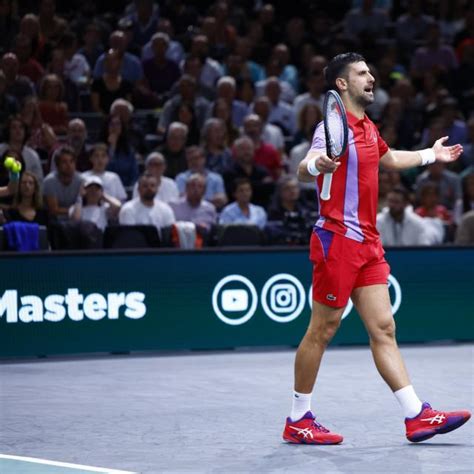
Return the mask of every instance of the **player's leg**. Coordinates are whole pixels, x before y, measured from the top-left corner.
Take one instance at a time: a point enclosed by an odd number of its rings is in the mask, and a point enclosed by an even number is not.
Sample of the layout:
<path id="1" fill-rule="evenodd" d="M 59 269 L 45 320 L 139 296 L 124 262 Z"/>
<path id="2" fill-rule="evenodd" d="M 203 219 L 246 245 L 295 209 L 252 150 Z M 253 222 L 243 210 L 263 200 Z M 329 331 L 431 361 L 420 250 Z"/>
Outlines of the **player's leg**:
<path id="1" fill-rule="evenodd" d="M 295 361 L 295 391 L 299 393 L 308 394 L 312 392 L 316 379 L 324 352 L 339 327 L 344 308 L 335 308 L 313 301 L 313 305 L 311 319 L 306 332 L 297 350 Z"/>

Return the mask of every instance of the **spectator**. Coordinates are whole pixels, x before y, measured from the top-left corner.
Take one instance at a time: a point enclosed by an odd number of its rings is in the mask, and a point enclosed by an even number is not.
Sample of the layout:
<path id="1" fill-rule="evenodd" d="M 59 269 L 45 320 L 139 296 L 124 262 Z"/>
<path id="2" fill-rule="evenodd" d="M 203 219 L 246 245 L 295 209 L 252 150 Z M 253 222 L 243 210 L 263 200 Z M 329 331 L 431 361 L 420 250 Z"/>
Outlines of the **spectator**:
<path id="1" fill-rule="evenodd" d="M 280 128 L 273 124 L 268 122 L 271 108 L 271 104 L 267 96 L 262 96 L 254 100 L 253 107 L 253 112 L 259 116 L 263 125 L 262 136 L 262 141 L 271 145 L 276 148 L 281 158 L 285 155 L 285 142 L 283 134 Z"/>
<path id="2" fill-rule="evenodd" d="M 293 141 L 293 145 L 295 146 L 300 143 L 306 141 L 311 141 L 313 136 L 314 131 L 317 124 L 321 122 L 323 118 L 321 110 L 318 106 L 311 102 L 307 102 L 301 109 L 298 117 L 297 118 L 297 130 L 294 137 Z"/>
<path id="3" fill-rule="evenodd" d="M 232 157 L 231 152 L 227 145 L 227 134 L 225 124 L 222 119 L 214 118 L 209 118 L 205 123 L 202 132 L 202 143 L 206 159 L 206 168 L 214 172 L 222 175 L 232 162 Z"/>
<path id="4" fill-rule="evenodd" d="M 175 116 L 177 110 L 183 102 L 192 106 L 196 114 L 197 123 L 199 128 L 202 127 L 209 113 L 209 109 L 210 105 L 208 101 L 202 97 L 197 96 L 196 91 L 196 81 L 192 76 L 184 75 L 180 79 L 178 85 L 178 94 L 167 101 L 164 106 L 159 118 L 157 128 L 159 133 L 164 133 L 172 121 L 172 117 Z"/>
<path id="5" fill-rule="evenodd" d="M 125 34 L 121 31 L 113 31 L 109 38 L 109 48 L 116 52 L 114 59 L 118 60 L 119 64 L 118 69 L 118 74 L 121 76 L 122 80 L 134 85 L 143 78 L 143 70 L 140 60 L 132 54 L 126 51 L 127 46 Z M 103 77 L 105 68 L 105 61 L 108 53 L 104 53 L 97 59 L 92 76 L 96 79 Z"/>
<path id="6" fill-rule="evenodd" d="M 252 43 L 248 37 L 243 36 L 236 39 L 236 46 L 235 51 L 237 55 L 241 57 L 244 64 L 244 67 L 248 70 L 250 79 L 254 84 L 265 79 L 265 72 L 262 66 L 256 62 L 252 60 L 253 47 Z"/>
<path id="7" fill-rule="evenodd" d="M 60 78 L 54 74 L 46 74 L 41 82 L 39 92 L 39 102 L 38 104 L 42 119 L 49 125 L 51 126 L 56 134 L 66 134 L 68 123 L 68 108 L 66 102 L 63 101 L 64 91 L 64 86 Z"/>
<path id="8" fill-rule="evenodd" d="M 265 168 L 276 182 L 282 174 L 282 165 L 281 158 L 277 150 L 273 145 L 263 142 L 262 137 L 263 128 L 261 118 L 255 114 L 250 114 L 245 118 L 243 128 L 244 134 L 253 140 L 254 147 L 254 163 Z"/>
<path id="9" fill-rule="evenodd" d="M 77 200 L 80 194 L 80 191 L 83 180 L 79 173 L 76 170 L 76 162 L 74 152 L 70 147 L 65 146 L 56 150 L 53 156 L 56 168 L 57 169 L 46 176 L 43 183 L 43 195 L 51 218 L 61 221 L 66 221 L 69 217 L 69 209 Z"/>
<path id="10" fill-rule="evenodd" d="M 5 139 L 3 143 L 0 144 L 0 154 L 3 154 L 6 150 L 16 152 L 23 157 L 25 170 L 34 174 L 40 183 L 40 186 L 43 181 L 43 172 L 39 156 L 35 150 L 26 145 L 28 138 L 28 133 L 26 124 L 22 121 L 20 116 L 11 116 L 6 124 L 4 135 Z"/>
<path id="11" fill-rule="evenodd" d="M 252 185 L 250 180 L 246 178 L 238 178 L 233 184 L 234 189 L 233 194 L 235 201 L 225 207 L 219 217 L 219 224 L 243 224 L 254 225 L 262 229 L 264 228 L 267 222 L 267 215 L 263 207 L 253 204 L 252 203 Z"/>
<path id="12" fill-rule="evenodd" d="M 231 111 L 227 103 L 224 99 L 217 99 L 213 104 L 211 112 L 213 117 L 220 119 L 224 122 L 226 130 L 227 141 L 229 145 L 232 144 L 239 135 L 239 131 L 234 125 L 232 120 Z"/>
<path id="13" fill-rule="evenodd" d="M 159 6 L 152 0 L 140 0 L 133 2 L 131 11 L 128 17 L 132 23 L 133 42 L 141 48 L 150 40 L 158 25 L 159 15 Z"/>
<path id="14" fill-rule="evenodd" d="M 109 221 L 117 218 L 121 205 L 120 201 L 104 192 L 103 185 L 101 178 L 97 176 L 91 175 L 84 179 L 83 186 L 81 189 L 80 194 L 76 202 L 69 210 L 69 215 L 72 220 L 77 222 L 84 221 L 91 222 L 96 225 L 98 229 L 104 231 Z"/>
<path id="15" fill-rule="evenodd" d="M 446 170 L 444 162 L 435 162 L 428 166 L 426 170 L 417 177 L 416 182 L 417 200 L 420 196 L 420 191 L 424 183 L 430 181 L 436 183 L 438 186 L 440 194 L 440 203 L 445 206 L 448 210 L 452 210 L 457 199 L 462 198 L 461 180 L 458 174 L 451 171 Z"/>
<path id="16" fill-rule="evenodd" d="M 3 216 L 6 222 L 18 221 L 32 223 L 36 223 L 40 225 L 47 225 L 48 221 L 48 215 L 43 206 L 40 184 L 35 174 L 25 171 L 21 175 L 19 184 L 13 200 L 13 205 L 8 209 L 0 212 L 0 224 Z"/>
<path id="17" fill-rule="evenodd" d="M 18 104 L 15 98 L 11 95 L 6 92 L 6 77 L 3 71 L 0 68 L 0 123 L 2 127 L 2 133 L 3 131 L 3 126 L 8 118 L 18 112 Z"/>
<path id="18" fill-rule="evenodd" d="M 92 107 L 95 112 L 105 114 L 108 112 L 112 104 L 116 99 L 121 98 L 131 101 L 133 85 L 120 74 L 121 63 L 118 50 L 109 49 L 105 54 L 102 75 L 94 80 L 91 87 L 91 97 Z"/>
<path id="19" fill-rule="evenodd" d="M 192 145 L 196 145 L 199 143 L 200 135 L 200 130 L 198 126 L 197 120 L 194 108 L 190 105 L 186 103 L 181 103 L 176 111 L 176 114 L 172 117 L 172 121 L 182 123 L 188 127 L 188 131 L 186 145 L 188 146 Z"/>
<path id="20" fill-rule="evenodd" d="M 274 188 L 273 180 L 266 170 L 266 169 L 254 163 L 255 148 L 252 140 L 248 137 L 244 136 L 236 140 L 232 149 L 234 160 L 232 164 L 224 174 L 224 179 L 227 195 L 232 197 L 233 193 L 233 183 L 238 178 L 246 178 L 250 180 L 252 187 L 255 203 L 264 207 L 267 205 L 270 196 L 273 192 Z"/>
<path id="21" fill-rule="evenodd" d="M 84 86 L 88 83 L 91 71 L 88 63 L 85 57 L 77 51 L 77 38 L 74 32 L 65 32 L 62 37 L 59 43 L 59 47 L 63 50 L 65 59 L 64 70 L 64 76 L 77 85 Z"/>
<path id="22" fill-rule="evenodd" d="M 133 199 L 125 203 L 122 207 L 119 214 L 119 223 L 122 225 L 152 225 L 156 227 L 161 236 L 161 230 L 174 224 L 175 222 L 175 217 L 172 210 L 169 205 L 164 202 L 155 199 L 158 187 L 158 181 L 153 175 L 145 174 L 139 178 L 138 185 L 138 191 L 139 197 Z"/>
<path id="23" fill-rule="evenodd" d="M 459 226 L 463 216 L 463 215 L 472 210 L 474 210 L 474 173 L 470 173 L 463 178 L 462 183 L 462 198 L 456 201 L 453 214 L 454 218 L 454 223 Z"/>
<path id="24" fill-rule="evenodd" d="M 270 58 L 267 61 L 265 73 L 268 79 L 261 80 L 255 84 L 255 93 L 256 97 L 260 97 L 262 95 L 266 95 L 270 97 L 267 88 L 268 83 L 270 79 L 277 81 L 278 87 L 278 99 L 282 101 L 288 105 L 294 102 L 296 94 L 292 87 L 287 82 L 279 81 L 278 77 L 282 71 L 282 65 L 275 59 Z M 272 103 L 273 99 L 271 99 Z"/>
<path id="25" fill-rule="evenodd" d="M 185 153 L 185 149 L 188 133 L 188 127 L 180 122 L 172 122 L 170 125 L 165 138 L 165 143 L 161 151 L 166 160 L 166 175 L 174 179 L 177 175 L 185 170 L 187 166 Z"/>
<path id="26" fill-rule="evenodd" d="M 372 0 L 368 1 L 366 0 L 361 7 L 354 8 L 347 13 L 344 18 L 344 31 L 347 37 L 355 39 L 364 38 L 371 38 L 374 40 L 385 36 L 387 27 L 389 22 L 389 18 L 387 14 L 384 10 L 378 8 L 374 8 L 374 1 Z"/>
<path id="27" fill-rule="evenodd" d="M 296 129 L 296 117 L 292 106 L 280 99 L 281 89 L 280 83 L 276 77 L 271 77 L 266 81 L 265 94 L 270 100 L 272 107 L 269 118 L 268 120 L 281 128 L 284 135 L 287 136 L 294 136 Z"/>
<path id="28" fill-rule="evenodd" d="M 238 128 L 242 125 L 244 117 L 248 114 L 248 106 L 243 102 L 235 99 L 236 93 L 236 82 L 234 78 L 230 76 L 222 76 L 217 83 L 217 99 L 224 99 L 231 111 L 231 114 L 233 125 Z"/>
<path id="29" fill-rule="evenodd" d="M 458 102 L 455 98 L 447 97 L 441 103 L 441 118 L 444 124 L 445 134 L 448 138 L 445 143 L 445 145 L 450 146 L 459 143 L 463 144 L 467 142 L 468 134 L 468 130 L 466 122 L 464 120 L 460 111 Z"/>
<path id="30" fill-rule="evenodd" d="M 56 4 L 55 0 L 41 0 L 39 7 L 39 15 L 38 15 L 41 31 L 41 33 L 49 42 L 54 43 L 58 41 L 67 28 L 67 24 L 66 20 L 56 15 Z"/>
<path id="31" fill-rule="evenodd" d="M 85 58 L 88 63 L 89 67 L 91 71 L 95 69 L 95 65 L 98 59 L 104 52 L 104 48 L 101 42 L 100 30 L 97 24 L 91 21 L 86 27 L 84 31 L 83 38 L 83 46 L 78 50 L 78 54 L 80 54 Z"/>
<path id="32" fill-rule="evenodd" d="M 456 232 L 455 243 L 458 245 L 474 245 L 474 211 L 470 211 L 464 214 L 458 227 Z"/>
<path id="33" fill-rule="evenodd" d="M 29 37 L 20 33 L 17 36 L 15 40 L 15 46 L 14 51 L 19 62 L 19 68 L 18 70 L 19 74 L 26 76 L 36 85 L 44 75 L 44 69 L 40 63 L 32 56 L 32 43 Z"/>
<path id="34" fill-rule="evenodd" d="M 175 215 L 177 221 L 185 221 L 194 223 L 197 229 L 201 234 L 208 235 L 212 227 L 217 221 L 217 215 L 216 210 L 213 204 L 205 200 L 204 197 L 206 190 L 206 177 L 199 173 L 195 173 L 190 175 L 186 183 L 185 195 L 178 200 L 170 203 Z"/>
<path id="35" fill-rule="evenodd" d="M 126 126 L 119 116 L 109 115 L 104 125 L 102 132 L 102 141 L 108 145 L 108 154 L 111 158 L 108 166 L 108 170 L 117 173 L 125 187 L 131 187 L 136 181 L 138 177 L 138 164 L 135 155 L 135 151 L 131 143 L 129 134 Z"/>
<path id="36" fill-rule="evenodd" d="M 181 74 L 180 70 L 176 63 L 166 57 L 166 52 L 169 46 L 170 39 L 166 33 L 158 32 L 153 35 L 152 41 L 153 57 L 143 62 L 143 69 L 145 77 L 152 92 L 156 94 L 159 105 L 161 105 L 169 98 L 172 85 L 177 82 Z"/>
<path id="37" fill-rule="evenodd" d="M 420 217 L 408 209 L 408 197 L 406 192 L 401 188 L 395 188 L 389 192 L 387 199 L 388 208 L 377 214 L 377 228 L 384 246 L 405 246 L 430 245 L 432 241 L 426 230 L 424 220 Z"/>
<path id="38" fill-rule="evenodd" d="M 272 58 L 277 60 L 282 66 L 282 71 L 278 78 L 280 81 L 288 83 L 297 94 L 300 88 L 299 83 L 299 76 L 298 71 L 294 65 L 290 64 L 290 53 L 287 45 L 283 43 L 278 43 L 280 44 L 275 45 L 272 52 Z"/>
<path id="39" fill-rule="evenodd" d="M 9 52 L 2 56 L 1 67 L 5 75 L 7 84 L 6 89 L 6 93 L 11 95 L 20 103 L 27 97 L 36 95 L 34 85 L 28 77 L 18 74 L 19 68 L 19 64 L 17 56 L 13 53 Z"/>
<path id="40" fill-rule="evenodd" d="M 158 187 L 155 199 L 168 203 L 179 198 L 179 193 L 178 188 L 174 180 L 164 175 L 166 168 L 166 161 L 163 155 L 158 152 L 152 152 L 147 156 L 145 163 L 145 173 L 153 176 L 156 178 Z M 133 198 L 138 197 L 138 183 L 136 183 L 133 192 Z"/>
<path id="41" fill-rule="evenodd" d="M 203 175 L 206 179 L 206 187 L 204 197 L 205 200 L 212 203 L 218 210 L 222 209 L 228 200 L 226 195 L 222 176 L 216 173 L 211 171 L 205 167 L 206 159 L 203 148 L 196 146 L 191 146 L 186 149 L 186 157 L 188 169 L 176 176 L 176 182 L 180 195 L 184 195 L 186 191 L 186 185 L 190 176 L 197 173 Z"/>
<path id="42" fill-rule="evenodd" d="M 103 143 L 98 143 L 93 146 L 89 158 L 92 165 L 91 169 L 83 172 L 82 177 L 86 180 L 92 177 L 98 177 L 101 181 L 101 185 L 105 194 L 121 202 L 125 202 L 127 198 L 127 194 L 118 174 L 111 171 L 107 171 L 107 167 L 109 163 L 110 159 L 107 145 Z"/>

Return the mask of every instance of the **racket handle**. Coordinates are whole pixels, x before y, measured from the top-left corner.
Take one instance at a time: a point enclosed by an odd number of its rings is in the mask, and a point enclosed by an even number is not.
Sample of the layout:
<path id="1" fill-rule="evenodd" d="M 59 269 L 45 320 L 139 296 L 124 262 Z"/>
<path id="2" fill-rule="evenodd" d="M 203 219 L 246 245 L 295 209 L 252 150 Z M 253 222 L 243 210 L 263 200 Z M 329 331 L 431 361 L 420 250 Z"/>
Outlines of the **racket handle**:
<path id="1" fill-rule="evenodd" d="M 330 193 L 333 175 L 333 173 L 325 173 L 324 176 L 322 190 L 320 196 L 322 200 L 326 201 L 330 199 Z"/>

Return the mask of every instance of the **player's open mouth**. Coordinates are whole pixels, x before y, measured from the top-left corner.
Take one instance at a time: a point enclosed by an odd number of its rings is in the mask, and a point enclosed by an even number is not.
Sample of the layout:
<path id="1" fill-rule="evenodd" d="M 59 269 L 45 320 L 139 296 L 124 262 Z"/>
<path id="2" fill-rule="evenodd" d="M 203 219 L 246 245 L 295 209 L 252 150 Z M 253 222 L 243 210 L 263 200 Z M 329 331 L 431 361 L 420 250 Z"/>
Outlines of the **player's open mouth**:
<path id="1" fill-rule="evenodd" d="M 373 91 L 373 87 L 371 86 L 367 87 L 363 90 L 366 92 L 372 93 Z"/>

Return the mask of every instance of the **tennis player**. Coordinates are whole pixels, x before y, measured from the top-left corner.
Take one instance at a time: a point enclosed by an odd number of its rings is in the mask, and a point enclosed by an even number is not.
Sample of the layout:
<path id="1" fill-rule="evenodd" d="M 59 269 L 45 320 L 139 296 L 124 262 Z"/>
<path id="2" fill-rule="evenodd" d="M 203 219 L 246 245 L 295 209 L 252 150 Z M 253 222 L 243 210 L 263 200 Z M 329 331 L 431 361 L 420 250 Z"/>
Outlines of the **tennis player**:
<path id="1" fill-rule="evenodd" d="M 370 346 L 377 369 L 394 394 L 403 409 L 408 441 L 417 442 L 457 429 L 471 417 L 469 411 L 443 412 L 435 410 L 427 403 L 422 403 L 412 386 L 395 338 L 395 329 L 387 283 L 390 271 L 376 227 L 379 164 L 387 169 L 400 170 L 437 161 L 448 162 L 456 160 L 462 152 L 461 145 L 443 146 L 448 137 L 437 140 L 432 148 L 416 151 L 398 151 L 389 149 L 373 123 L 365 114 L 365 108 L 374 101 L 374 79 L 363 57 L 355 53 L 345 53 L 332 58 L 325 71 L 326 80 L 330 88 L 338 91 L 346 108 L 349 133 L 349 144 L 346 152 L 337 163 L 326 156 L 325 137 L 323 123 L 319 123 L 315 130 L 311 148 L 297 170 L 299 180 L 305 182 L 317 182 L 318 190 L 322 187 L 323 173 L 333 173 L 331 199 L 320 202 L 320 217 L 315 225 L 310 244 L 310 258 L 313 263 L 313 305 L 311 319 L 306 333 L 296 353 L 295 368 L 295 380 L 292 409 L 283 433 L 283 439 L 291 443 L 320 444 L 339 444 L 344 437 L 325 428 L 316 421 L 311 409 L 311 397 L 324 351 L 338 329 L 344 309 L 350 296 L 370 336 Z"/>

